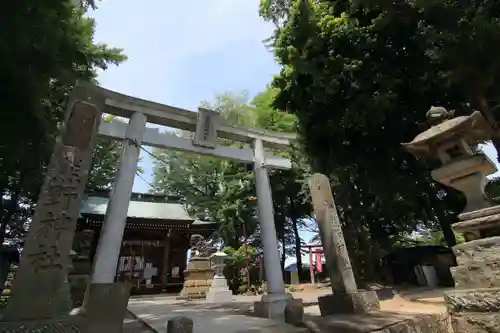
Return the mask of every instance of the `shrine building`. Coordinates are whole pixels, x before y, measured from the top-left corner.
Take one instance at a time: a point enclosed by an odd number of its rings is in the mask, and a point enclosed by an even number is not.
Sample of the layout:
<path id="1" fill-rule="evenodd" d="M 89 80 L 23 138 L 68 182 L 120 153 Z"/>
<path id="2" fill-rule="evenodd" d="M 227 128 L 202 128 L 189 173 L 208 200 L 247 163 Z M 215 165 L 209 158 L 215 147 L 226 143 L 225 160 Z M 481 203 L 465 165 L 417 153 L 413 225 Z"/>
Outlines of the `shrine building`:
<path id="1" fill-rule="evenodd" d="M 128 210 L 127 218 L 116 276 L 118 281 L 129 281 L 133 284 L 132 293 L 179 292 L 182 288 L 184 280 L 183 273 L 186 268 L 190 234 L 200 234 L 207 238 L 217 227 L 216 223 L 196 220 L 190 217 L 178 197 L 154 194 L 145 194 L 133 193 Z M 94 257 L 109 198 L 109 192 L 97 192 L 86 195 L 83 201 L 74 238 L 74 247 L 73 268 L 70 273 L 69 280 L 72 288 L 83 289 L 82 283 L 86 284 L 91 274 Z"/>

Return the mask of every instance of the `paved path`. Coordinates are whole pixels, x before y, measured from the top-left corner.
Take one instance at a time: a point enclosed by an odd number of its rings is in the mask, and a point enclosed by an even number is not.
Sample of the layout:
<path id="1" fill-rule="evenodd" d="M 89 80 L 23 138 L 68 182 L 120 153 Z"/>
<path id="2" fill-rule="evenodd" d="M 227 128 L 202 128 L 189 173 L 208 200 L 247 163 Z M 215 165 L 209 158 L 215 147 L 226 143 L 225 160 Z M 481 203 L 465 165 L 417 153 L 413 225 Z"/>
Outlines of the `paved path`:
<path id="1" fill-rule="evenodd" d="M 248 316 L 253 307 L 253 302 L 260 300 L 262 296 L 233 296 L 233 302 L 224 304 L 216 304 L 207 302 L 203 300 L 189 301 L 178 301 L 175 296 L 157 295 L 153 296 L 146 296 L 134 297 L 130 299 L 128 309 L 157 332 L 165 333 L 167 319 L 177 316 L 186 316 L 192 318 L 194 322 L 194 333 L 233 333 L 240 330 L 272 326 L 275 322 L 265 319 Z M 405 299 L 397 294 L 381 302 L 381 311 L 395 313 L 438 313 L 446 311 L 444 304 L 426 304 Z M 304 313 L 312 318 L 320 315 L 317 300 L 318 296 L 328 294 L 330 290 L 313 290 L 309 291 L 297 292 L 292 293 L 294 297 L 302 299 L 306 307 Z M 143 333 L 150 333 L 150 331 L 137 331 Z"/>
<path id="2" fill-rule="evenodd" d="M 222 304 L 209 303 L 205 301 L 177 301 L 175 297 L 163 296 L 158 296 L 154 297 L 143 297 L 130 299 L 128 309 L 136 316 L 143 321 L 157 332 L 165 332 L 168 319 L 178 316 L 185 316 L 191 318 L 194 322 L 194 333 L 233 333 L 242 330 L 272 326 L 276 324 L 273 320 L 266 319 L 247 316 L 253 304 L 250 298 L 242 302 L 235 297 L 234 303 Z"/>

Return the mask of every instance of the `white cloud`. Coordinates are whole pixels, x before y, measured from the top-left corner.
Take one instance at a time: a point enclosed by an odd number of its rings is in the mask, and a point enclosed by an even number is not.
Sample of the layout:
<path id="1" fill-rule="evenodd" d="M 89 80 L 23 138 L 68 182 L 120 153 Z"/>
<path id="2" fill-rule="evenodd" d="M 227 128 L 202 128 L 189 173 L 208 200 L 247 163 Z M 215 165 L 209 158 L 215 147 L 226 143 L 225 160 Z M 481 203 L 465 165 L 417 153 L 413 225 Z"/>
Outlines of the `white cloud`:
<path id="1" fill-rule="evenodd" d="M 214 67 L 220 73 L 229 73 L 246 77 L 239 81 L 252 80 L 250 71 L 259 71 L 269 76 L 265 81 L 270 79 L 269 67 L 272 57 L 265 49 L 261 41 L 270 35 L 272 27 L 264 22 L 258 15 L 259 0 L 187 0 L 181 1 L 149 0 L 141 2 L 129 0 L 106 0 L 98 3 L 99 7 L 93 15 L 97 23 L 95 41 L 123 47 L 129 59 L 117 68 L 112 67 L 98 77 L 104 87 L 139 97 L 182 107 L 192 107 L 184 104 L 188 94 L 195 105 L 219 88 L 216 83 L 206 81 L 223 81 L 212 74 Z M 242 88 L 236 84 L 217 91 L 239 89 Z M 208 69 L 204 72 L 200 68 L 200 64 Z M 235 57 L 228 56 L 235 50 Z M 199 85 L 213 87 L 213 89 L 205 88 Z M 202 90 L 206 90 L 204 94 L 198 93 Z"/>

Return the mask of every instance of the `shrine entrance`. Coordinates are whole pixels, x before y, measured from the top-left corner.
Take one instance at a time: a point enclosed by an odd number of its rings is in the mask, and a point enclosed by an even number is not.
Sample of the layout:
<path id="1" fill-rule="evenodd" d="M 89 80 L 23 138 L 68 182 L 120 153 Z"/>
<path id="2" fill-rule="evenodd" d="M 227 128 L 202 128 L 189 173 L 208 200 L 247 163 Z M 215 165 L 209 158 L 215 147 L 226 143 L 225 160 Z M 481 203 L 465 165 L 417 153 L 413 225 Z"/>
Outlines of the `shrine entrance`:
<path id="1" fill-rule="evenodd" d="M 103 309 L 112 307 L 125 312 L 129 291 L 125 285 L 115 283 L 133 186 L 142 145 L 164 148 L 227 159 L 253 165 L 256 187 L 261 238 L 265 259 L 264 263 L 269 295 L 264 301 L 283 308 L 287 298 L 282 274 L 273 211 L 273 203 L 268 173 L 268 168 L 291 169 L 291 161 L 274 154 L 268 149 L 287 149 L 295 138 L 295 134 L 280 133 L 226 123 L 216 112 L 201 108 L 193 112 L 117 93 L 86 82 L 77 82 L 71 94 L 59 140 L 57 140 L 27 237 L 12 289 L 12 294 L 3 318 L 11 320 L 57 317 L 59 303 L 54 301 L 65 282 L 73 238 L 92 158 L 92 152 L 97 135 L 122 140 L 123 148 L 115 181 L 96 250 L 88 292 L 88 303 Z M 182 138 L 146 126 L 147 122 L 177 129 L 194 132 L 194 139 Z M 105 122 L 101 120 L 105 113 L 130 119 L 128 124 L 121 122 Z M 226 145 L 219 138 L 241 143 L 240 147 Z M 154 266 L 150 266 L 148 275 L 153 282 Z"/>
<path id="2" fill-rule="evenodd" d="M 124 239 L 122 249 L 119 260 L 117 276 L 117 281 L 126 281 L 131 282 L 132 286 L 137 290 L 145 288 L 152 288 L 161 284 L 158 267 L 162 266 L 164 248 L 165 244 L 161 241 L 129 240 Z"/>
<path id="3" fill-rule="evenodd" d="M 133 193 L 130 201 L 123 238 L 116 267 L 116 282 L 129 282 L 132 287 L 131 293 L 157 293 L 161 292 L 176 293 L 182 289 L 184 278 L 183 273 L 186 268 L 187 256 L 190 234 L 197 233 L 207 236 L 213 232 L 217 227 L 216 223 L 208 221 L 201 222 L 190 217 L 184 208 L 179 197 L 154 194 Z M 74 250 L 79 254 L 77 258 L 73 258 L 73 266 L 79 268 L 71 271 L 68 277 L 71 285 L 76 285 L 75 280 L 88 280 L 91 274 L 91 268 L 94 261 L 98 239 L 105 217 L 109 201 L 110 193 L 104 191 L 88 193 L 83 201 L 73 246 Z M 78 290 L 78 294 L 83 294 L 86 290 Z"/>

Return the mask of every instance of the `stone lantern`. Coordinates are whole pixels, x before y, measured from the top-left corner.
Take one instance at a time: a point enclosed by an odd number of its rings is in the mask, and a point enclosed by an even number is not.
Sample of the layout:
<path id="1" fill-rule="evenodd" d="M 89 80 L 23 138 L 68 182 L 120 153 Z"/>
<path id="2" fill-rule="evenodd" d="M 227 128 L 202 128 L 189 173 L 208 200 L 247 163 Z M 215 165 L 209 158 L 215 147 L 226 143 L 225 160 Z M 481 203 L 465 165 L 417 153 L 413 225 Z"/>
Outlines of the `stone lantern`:
<path id="1" fill-rule="evenodd" d="M 225 261 L 228 255 L 224 252 L 218 251 L 210 256 L 212 263 L 212 267 L 214 270 L 214 277 L 210 288 L 206 296 L 206 301 L 217 302 L 232 302 L 232 291 L 228 288 L 226 279 L 223 272 L 225 265 Z"/>
<path id="2" fill-rule="evenodd" d="M 419 135 L 412 141 L 402 145 L 417 158 L 439 159 L 442 165 L 431 171 L 432 178 L 438 182 L 461 191 L 465 195 L 467 202 L 464 210 L 458 217 L 458 222 L 453 225 L 453 229 L 464 234 L 466 242 L 452 247 L 459 266 L 451 268 L 455 283 L 455 290 L 445 293 L 445 299 L 453 328 L 456 333 L 463 332 L 479 333 L 500 332 L 500 236 L 500 205 L 492 207 L 485 194 L 486 176 L 495 172 L 496 168 L 490 159 L 476 148 L 478 143 L 491 139 L 495 134 L 480 112 L 474 112 L 469 116 L 450 118 L 454 114 L 441 107 L 432 107 L 427 114 L 428 121 L 431 127 Z"/>
<path id="3" fill-rule="evenodd" d="M 459 216 L 460 220 L 468 220 L 472 216 L 477 216 L 478 211 L 492 206 L 485 194 L 484 189 L 487 181 L 485 177 L 497 171 L 493 162 L 484 154 L 475 150 L 475 146 L 479 143 L 490 139 L 494 133 L 480 112 L 475 112 L 468 116 L 463 116 L 447 119 L 452 113 L 443 108 L 433 107 L 427 114 L 428 121 L 435 125 L 415 137 L 413 141 L 403 144 L 405 148 L 419 159 L 440 159 L 441 166 L 431 171 L 431 175 L 434 180 L 444 185 L 457 189 L 466 196 L 466 205 L 461 215 Z M 460 224 L 454 224 L 454 229 L 463 233 L 467 240 L 473 240 L 481 237 L 484 226 L 473 223 Z M 498 222 L 500 226 L 500 214 Z"/>

